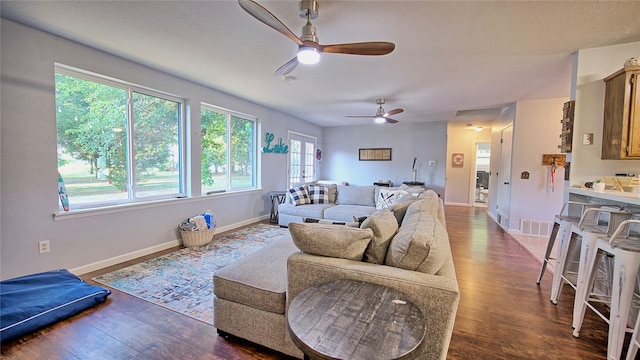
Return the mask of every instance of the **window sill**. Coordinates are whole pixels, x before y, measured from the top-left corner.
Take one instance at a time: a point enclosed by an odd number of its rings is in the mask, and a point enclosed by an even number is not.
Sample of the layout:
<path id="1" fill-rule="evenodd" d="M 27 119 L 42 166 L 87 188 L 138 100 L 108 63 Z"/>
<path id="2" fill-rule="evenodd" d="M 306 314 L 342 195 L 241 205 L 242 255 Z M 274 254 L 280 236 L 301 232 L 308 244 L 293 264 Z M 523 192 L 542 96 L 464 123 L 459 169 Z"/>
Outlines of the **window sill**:
<path id="1" fill-rule="evenodd" d="M 203 195 L 198 197 L 188 198 L 189 197 L 167 199 L 152 201 L 141 203 L 131 203 L 87 209 L 73 209 L 67 212 L 61 211 L 53 214 L 54 221 L 61 221 L 94 216 L 99 216 L 107 214 L 124 212 L 134 210 L 158 207 L 178 202 L 194 202 L 210 200 L 213 198 L 222 197 L 233 196 L 242 194 L 246 194 L 254 192 L 262 192 L 262 189 L 253 189 L 249 190 L 232 191 L 216 193 L 209 195 Z"/>

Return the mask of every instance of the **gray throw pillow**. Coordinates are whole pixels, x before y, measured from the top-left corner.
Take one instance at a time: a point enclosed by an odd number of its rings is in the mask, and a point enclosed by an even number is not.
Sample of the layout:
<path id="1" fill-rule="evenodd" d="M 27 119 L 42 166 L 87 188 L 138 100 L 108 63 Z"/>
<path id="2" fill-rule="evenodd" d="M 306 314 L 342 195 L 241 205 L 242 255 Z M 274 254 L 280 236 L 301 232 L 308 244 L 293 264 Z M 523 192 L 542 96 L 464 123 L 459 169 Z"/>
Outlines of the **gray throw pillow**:
<path id="1" fill-rule="evenodd" d="M 409 194 L 402 197 L 399 200 L 391 209 L 393 214 L 396 219 L 399 226 L 401 225 L 406 213 L 408 208 L 411 204 L 417 200 L 415 196 Z"/>
<path id="2" fill-rule="evenodd" d="M 362 260 L 365 250 L 371 240 L 373 233 L 371 229 L 362 229 L 344 226 L 338 226 L 322 224 L 303 223 L 289 223 L 289 229 L 293 242 L 297 248 L 306 253 L 324 256 L 358 261 Z"/>
<path id="3" fill-rule="evenodd" d="M 373 232 L 372 240 L 369 244 L 365 252 L 364 260 L 371 263 L 383 265 L 389 244 L 398 229 L 398 224 L 396 219 L 392 212 L 386 208 L 375 212 L 363 222 L 360 228 L 365 229 L 370 228 Z"/>
<path id="4" fill-rule="evenodd" d="M 411 215 L 407 214 L 398 232 L 392 239 L 387 252 L 385 260 L 385 265 L 431 274 L 436 274 L 440 269 L 449 255 L 448 245 L 448 235 L 445 227 L 437 218 L 437 216 L 425 211 L 416 213 Z M 424 201 L 422 200 L 411 205 L 413 206 Z"/>

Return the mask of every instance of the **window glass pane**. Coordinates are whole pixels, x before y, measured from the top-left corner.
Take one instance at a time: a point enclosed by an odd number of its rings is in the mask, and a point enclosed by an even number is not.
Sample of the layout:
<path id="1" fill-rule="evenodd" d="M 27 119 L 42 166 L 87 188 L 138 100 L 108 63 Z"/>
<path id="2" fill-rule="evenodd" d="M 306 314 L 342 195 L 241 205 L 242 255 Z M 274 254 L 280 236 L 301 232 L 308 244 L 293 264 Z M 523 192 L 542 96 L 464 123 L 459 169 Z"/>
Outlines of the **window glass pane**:
<path id="1" fill-rule="evenodd" d="M 58 169 L 65 182 L 71 208 L 91 203 L 120 201 L 128 199 L 126 170 L 127 164 L 127 111 L 126 90 L 62 74 L 56 74 L 56 108 Z"/>
<path id="2" fill-rule="evenodd" d="M 179 162 L 180 158 L 179 145 L 180 103 L 140 93 L 133 92 L 133 125 L 135 156 L 135 190 L 136 197 L 154 196 L 180 193 L 180 175 Z"/>
<path id="3" fill-rule="evenodd" d="M 231 141 L 230 148 L 231 155 L 230 162 L 230 183 L 231 189 L 247 188 L 255 186 L 254 178 L 255 164 L 255 136 L 254 121 L 249 120 L 234 116 L 231 116 L 230 122 L 231 132 L 230 137 Z"/>
<path id="4" fill-rule="evenodd" d="M 314 175 L 315 153 L 315 147 L 314 143 L 305 142 L 305 161 L 304 182 L 314 181 Z"/>
<path id="5" fill-rule="evenodd" d="M 302 182 L 301 175 L 301 141 L 292 139 L 290 141 L 290 149 L 289 153 L 290 159 L 290 184 L 293 185 Z"/>
<path id="6" fill-rule="evenodd" d="M 183 101 L 163 95 L 152 95 L 152 89 L 144 94 L 132 85 L 56 65 L 56 114 L 58 149 L 58 168 L 67 188 L 70 208 L 85 208 L 105 206 L 127 202 L 179 196 L 185 194 L 183 177 L 181 129 L 183 114 Z"/>
<path id="7" fill-rule="evenodd" d="M 227 186 L 226 182 L 227 174 L 227 115 L 222 113 L 206 109 L 201 110 L 201 147 L 202 151 L 201 160 L 201 191 L 203 195 L 212 192 L 226 191 Z"/>

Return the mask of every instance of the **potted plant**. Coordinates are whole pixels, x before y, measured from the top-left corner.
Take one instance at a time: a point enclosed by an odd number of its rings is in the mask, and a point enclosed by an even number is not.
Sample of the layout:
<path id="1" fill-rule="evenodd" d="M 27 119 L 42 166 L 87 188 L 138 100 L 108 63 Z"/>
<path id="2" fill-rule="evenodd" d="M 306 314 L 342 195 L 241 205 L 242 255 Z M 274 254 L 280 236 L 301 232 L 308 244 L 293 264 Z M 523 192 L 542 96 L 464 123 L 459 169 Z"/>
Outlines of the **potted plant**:
<path id="1" fill-rule="evenodd" d="M 593 190 L 599 192 L 604 192 L 605 188 L 605 183 L 602 179 L 598 179 L 593 182 Z"/>

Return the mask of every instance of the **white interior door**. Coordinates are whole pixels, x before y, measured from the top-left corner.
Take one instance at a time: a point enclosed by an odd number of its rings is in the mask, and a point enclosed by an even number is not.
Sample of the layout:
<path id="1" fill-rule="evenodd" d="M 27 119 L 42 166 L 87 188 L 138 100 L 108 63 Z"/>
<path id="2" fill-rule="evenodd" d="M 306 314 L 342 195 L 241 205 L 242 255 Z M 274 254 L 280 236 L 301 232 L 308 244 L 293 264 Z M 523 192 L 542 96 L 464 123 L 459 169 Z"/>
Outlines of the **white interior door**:
<path id="1" fill-rule="evenodd" d="M 316 171 L 315 160 L 316 138 L 293 132 L 289 132 L 289 187 L 294 186 L 300 183 L 309 182 L 315 180 L 315 175 Z"/>
<path id="2" fill-rule="evenodd" d="M 513 126 L 509 125 L 501 131 L 501 135 L 500 160 L 498 176 L 497 199 L 496 211 L 499 217 L 499 223 L 502 227 L 507 228 L 509 227 L 509 223 L 511 186 L 511 165 L 512 153 L 513 131 Z"/>

